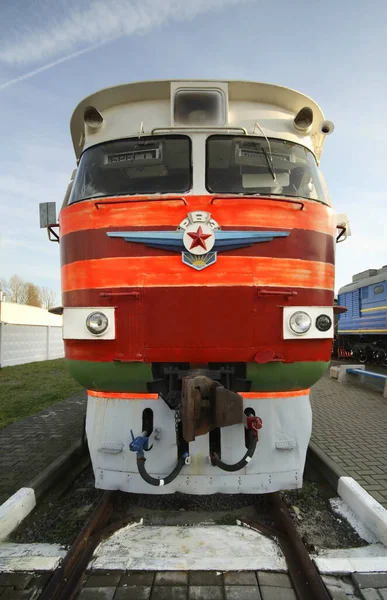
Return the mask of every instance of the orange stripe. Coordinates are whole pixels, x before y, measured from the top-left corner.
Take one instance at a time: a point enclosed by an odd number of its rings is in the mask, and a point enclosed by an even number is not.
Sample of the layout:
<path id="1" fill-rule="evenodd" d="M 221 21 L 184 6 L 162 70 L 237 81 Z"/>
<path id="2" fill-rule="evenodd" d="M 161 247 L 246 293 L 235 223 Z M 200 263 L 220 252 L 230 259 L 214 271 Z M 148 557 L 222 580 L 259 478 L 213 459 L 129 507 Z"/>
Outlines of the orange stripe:
<path id="1" fill-rule="evenodd" d="M 63 292 L 84 289 L 128 287 L 140 287 L 219 286 L 233 286 L 237 285 L 254 286 L 262 285 L 280 287 L 290 287 L 333 290 L 334 284 L 334 266 L 328 263 L 296 259 L 274 258 L 266 257 L 218 256 L 216 263 L 203 271 L 197 271 L 182 264 L 181 256 L 155 257 L 119 257 L 78 261 L 62 266 L 62 280 Z"/>
<path id="2" fill-rule="evenodd" d="M 158 394 L 150 393 L 129 393 L 105 392 L 89 390 L 87 392 L 89 396 L 108 398 L 132 399 L 139 399 L 143 400 L 148 399 L 156 400 L 159 398 Z"/>
<path id="3" fill-rule="evenodd" d="M 246 399 L 251 398 L 251 399 L 258 398 L 275 398 L 292 397 L 296 397 L 300 396 L 309 395 L 311 389 L 304 389 L 300 390 L 292 391 L 270 392 L 250 392 L 240 393 L 241 396 Z"/>
<path id="4" fill-rule="evenodd" d="M 296 397 L 310 394 L 310 389 L 301 389 L 303 390 L 292 391 L 270 392 L 251 392 L 239 393 L 242 397 L 247 399 L 264 398 L 275 398 Z M 132 399 L 138 399 L 142 400 L 149 399 L 156 400 L 160 397 L 156 394 L 148 393 L 127 393 L 105 392 L 88 390 L 88 396 L 107 398 Z"/>
<path id="5" fill-rule="evenodd" d="M 221 227 L 271 227 L 286 229 L 298 228 L 308 230 L 313 230 L 332 235 L 335 233 L 335 213 L 330 207 L 304 200 L 304 208 L 301 212 L 296 205 L 258 199 L 254 200 L 247 198 L 225 199 L 210 205 L 211 196 L 186 196 L 187 206 L 177 199 L 169 202 L 148 202 L 116 204 L 114 200 L 118 202 L 124 198 L 109 199 L 110 204 L 102 205 L 97 209 L 95 205 L 96 200 L 77 203 L 63 209 L 60 214 L 60 232 L 62 236 L 75 231 L 110 227 L 135 226 L 145 227 L 158 226 L 176 226 L 186 217 L 188 212 L 198 210 L 204 210 L 210 212 L 213 218 L 217 220 Z"/>

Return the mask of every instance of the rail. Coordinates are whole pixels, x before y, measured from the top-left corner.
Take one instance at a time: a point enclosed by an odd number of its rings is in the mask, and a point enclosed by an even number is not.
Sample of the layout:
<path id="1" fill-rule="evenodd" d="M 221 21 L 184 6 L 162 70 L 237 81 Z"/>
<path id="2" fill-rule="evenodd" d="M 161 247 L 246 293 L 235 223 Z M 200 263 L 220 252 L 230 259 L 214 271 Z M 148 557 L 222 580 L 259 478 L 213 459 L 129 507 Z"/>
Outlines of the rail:
<path id="1" fill-rule="evenodd" d="M 54 574 L 41 595 L 39 600 L 73 600 L 77 596 L 84 572 L 102 535 L 104 526 L 105 526 L 111 514 L 113 506 L 113 492 L 108 491 L 104 493 L 86 524 L 81 531 L 67 553 L 61 565 Z"/>

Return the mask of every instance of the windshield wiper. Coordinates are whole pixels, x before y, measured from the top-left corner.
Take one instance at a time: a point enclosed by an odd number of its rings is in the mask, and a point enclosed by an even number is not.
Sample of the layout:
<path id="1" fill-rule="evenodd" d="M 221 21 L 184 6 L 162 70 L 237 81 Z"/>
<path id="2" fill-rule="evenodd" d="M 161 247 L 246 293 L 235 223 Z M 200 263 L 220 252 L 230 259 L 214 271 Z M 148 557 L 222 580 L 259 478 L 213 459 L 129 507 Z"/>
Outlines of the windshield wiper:
<path id="1" fill-rule="evenodd" d="M 267 163 L 268 169 L 269 169 L 274 181 L 276 181 L 276 175 L 272 164 L 268 154 L 266 150 L 261 146 L 261 149 L 265 157 Z"/>

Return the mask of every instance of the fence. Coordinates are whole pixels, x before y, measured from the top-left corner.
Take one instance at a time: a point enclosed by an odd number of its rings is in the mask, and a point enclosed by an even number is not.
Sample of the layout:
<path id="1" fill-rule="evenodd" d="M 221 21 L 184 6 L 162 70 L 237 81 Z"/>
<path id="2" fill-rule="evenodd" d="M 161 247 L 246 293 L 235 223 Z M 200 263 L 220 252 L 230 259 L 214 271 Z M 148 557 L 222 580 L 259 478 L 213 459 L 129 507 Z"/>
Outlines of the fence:
<path id="1" fill-rule="evenodd" d="M 35 325 L 11 324 L 2 322 L 0 325 L 0 368 L 10 366 L 32 362 L 61 358 L 64 356 L 64 347 L 62 337 L 62 326 L 57 326 Z"/>

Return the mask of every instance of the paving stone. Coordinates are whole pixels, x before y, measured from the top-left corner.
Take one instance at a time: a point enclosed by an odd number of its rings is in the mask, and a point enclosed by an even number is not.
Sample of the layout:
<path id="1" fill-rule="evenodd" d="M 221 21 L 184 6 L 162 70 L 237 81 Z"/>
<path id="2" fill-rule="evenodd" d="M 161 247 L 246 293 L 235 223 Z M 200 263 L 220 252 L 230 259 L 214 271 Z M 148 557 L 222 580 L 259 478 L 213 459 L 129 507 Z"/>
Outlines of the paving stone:
<path id="1" fill-rule="evenodd" d="M 37 596 L 35 590 L 16 590 L 12 587 L 3 588 L 4 590 L 1 596 L 1 600 L 35 600 Z"/>
<path id="2" fill-rule="evenodd" d="M 130 572 L 127 574 L 122 576 L 119 583 L 119 586 L 131 586 L 135 585 L 142 586 L 152 586 L 154 578 L 154 572 L 149 571 L 147 572 Z"/>
<path id="3" fill-rule="evenodd" d="M 387 573 L 355 573 L 351 576 L 353 580 L 359 588 L 387 588 Z"/>
<path id="4" fill-rule="evenodd" d="M 378 502 L 387 503 L 386 475 L 387 463 L 387 437 L 384 433 L 387 429 L 387 407 L 381 392 L 368 385 L 357 383 L 341 386 L 326 374 L 311 388 L 311 400 L 314 422 L 312 436 L 312 441 L 332 459 L 339 466 L 343 460 L 346 464 L 344 468 L 345 473 L 361 483 Z M 336 452 L 342 445 L 338 440 L 346 442 L 344 451 Z M 341 361 L 332 361 L 336 364 L 345 364 Z M 362 427 L 357 427 L 360 420 Z"/>
<path id="5" fill-rule="evenodd" d="M 264 586 L 260 586 L 260 590 L 262 598 L 262 600 L 297 600 L 295 593 L 291 588 L 286 587 Z"/>
<path id="6" fill-rule="evenodd" d="M 224 579 L 225 585 L 257 585 L 257 580 L 256 575 L 254 571 L 242 571 L 240 572 L 230 572 L 224 573 Z"/>
<path id="7" fill-rule="evenodd" d="M 0 573 L 0 586 L 7 587 L 11 587 L 17 590 L 23 590 L 28 587 L 29 584 L 33 578 L 33 574 L 29 573 L 20 573 L 14 572 L 16 573 Z"/>
<path id="8" fill-rule="evenodd" d="M 188 586 L 170 586 L 165 585 L 161 586 L 154 586 L 151 595 L 151 600 L 187 600 L 188 592 Z"/>
<path id="9" fill-rule="evenodd" d="M 158 586 L 161 585 L 187 585 L 188 581 L 188 573 L 185 571 L 168 571 L 166 572 L 160 572 L 156 573 L 155 580 L 154 584 Z"/>
<path id="10" fill-rule="evenodd" d="M 210 586 L 219 585 L 220 587 L 223 583 L 223 574 L 215 571 L 190 571 L 189 574 L 189 585 L 193 586 L 197 585 Z"/>
<path id="11" fill-rule="evenodd" d="M 348 600 L 348 596 L 347 595 L 341 587 L 329 585 L 328 584 L 327 588 L 329 592 L 332 599 L 333 600 Z"/>
<path id="12" fill-rule="evenodd" d="M 257 573 L 258 581 L 260 586 L 266 586 L 285 587 L 292 588 L 290 577 L 286 574 L 282 573 L 271 572 L 259 571 Z"/>
<path id="13" fill-rule="evenodd" d="M 151 592 L 151 586 L 146 587 L 146 586 L 135 585 L 133 586 L 119 587 L 116 592 L 114 596 L 114 600 L 149 600 Z"/>
<path id="14" fill-rule="evenodd" d="M 371 588 L 367 589 L 361 589 L 360 592 L 361 598 L 364 600 L 380 600 L 380 596 L 377 589 Z"/>
<path id="15" fill-rule="evenodd" d="M 84 585 L 84 587 L 114 587 L 118 586 L 121 576 L 120 574 L 112 574 L 106 575 L 98 574 L 94 574 L 89 576 Z"/>
<path id="16" fill-rule="evenodd" d="M 116 591 L 116 587 L 98 587 L 92 588 L 83 588 L 80 593 L 77 600 L 113 600 L 114 595 Z"/>
<path id="17" fill-rule="evenodd" d="M 241 585 L 243 586 L 234 585 L 232 586 L 225 586 L 225 596 L 226 600 L 261 600 L 262 597 L 259 590 L 257 586 L 249 586 Z"/>
<path id="18" fill-rule="evenodd" d="M 190 586 L 189 589 L 188 600 L 223 600 L 223 590 L 222 586 L 207 586 L 204 585 L 200 586 Z"/>

